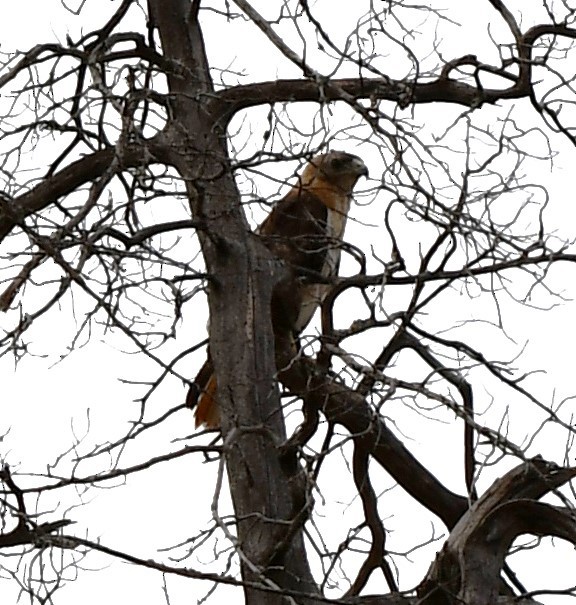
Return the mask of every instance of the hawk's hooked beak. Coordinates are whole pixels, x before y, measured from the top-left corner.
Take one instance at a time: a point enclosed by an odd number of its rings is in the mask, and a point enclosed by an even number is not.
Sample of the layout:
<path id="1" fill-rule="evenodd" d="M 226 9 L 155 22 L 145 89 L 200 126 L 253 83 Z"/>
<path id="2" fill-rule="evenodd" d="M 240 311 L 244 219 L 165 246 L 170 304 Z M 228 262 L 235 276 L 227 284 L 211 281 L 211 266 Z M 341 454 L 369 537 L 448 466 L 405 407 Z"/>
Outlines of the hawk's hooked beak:
<path id="1" fill-rule="evenodd" d="M 358 176 L 363 176 L 368 177 L 369 175 L 367 166 L 364 163 L 360 158 L 355 157 L 353 160 L 353 164 L 352 164 L 355 171 Z"/>

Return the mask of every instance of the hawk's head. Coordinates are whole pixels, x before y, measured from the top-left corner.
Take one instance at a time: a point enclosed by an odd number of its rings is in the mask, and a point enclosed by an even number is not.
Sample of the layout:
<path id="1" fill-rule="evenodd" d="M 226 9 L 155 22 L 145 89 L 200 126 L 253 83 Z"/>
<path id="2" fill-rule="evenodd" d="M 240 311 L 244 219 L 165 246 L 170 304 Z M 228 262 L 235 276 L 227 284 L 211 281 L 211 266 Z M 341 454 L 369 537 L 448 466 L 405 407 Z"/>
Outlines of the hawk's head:
<path id="1" fill-rule="evenodd" d="M 340 151 L 332 151 L 325 154 L 314 157 L 310 162 L 321 171 L 326 178 L 338 178 L 347 175 L 358 177 L 363 176 L 368 176 L 368 170 L 362 159 L 355 155 Z"/>
<path id="2" fill-rule="evenodd" d="M 335 188 L 350 194 L 353 188 L 360 176 L 368 176 L 368 170 L 362 159 L 358 156 L 341 151 L 331 151 L 324 154 L 318 155 L 312 158 L 306 167 L 301 177 L 301 182 L 304 187 L 326 187 Z"/>

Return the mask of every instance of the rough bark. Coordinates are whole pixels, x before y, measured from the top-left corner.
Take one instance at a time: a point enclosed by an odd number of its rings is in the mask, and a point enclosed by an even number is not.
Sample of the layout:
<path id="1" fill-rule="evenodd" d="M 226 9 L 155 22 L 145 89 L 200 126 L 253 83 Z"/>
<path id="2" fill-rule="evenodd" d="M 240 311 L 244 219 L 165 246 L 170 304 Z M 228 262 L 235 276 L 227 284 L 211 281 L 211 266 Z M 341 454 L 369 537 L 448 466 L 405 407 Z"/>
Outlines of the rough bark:
<path id="1" fill-rule="evenodd" d="M 449 605 L 458 602 L 474 605 L 489 605 L 496 602 L 503 589 L 501 575 L 506 556 L 514 539 L 523 534 L 555 536 L 576 544 L 576 519 L 573 511 L 536 501 L 546 494 L 553 491 L 576 476 L 576 468 L 562 468 L 541 459 L 536 458 L 518 466 L 494 483 L 491 487 L 458 522 L 418 590 L 423 605 Z"/>

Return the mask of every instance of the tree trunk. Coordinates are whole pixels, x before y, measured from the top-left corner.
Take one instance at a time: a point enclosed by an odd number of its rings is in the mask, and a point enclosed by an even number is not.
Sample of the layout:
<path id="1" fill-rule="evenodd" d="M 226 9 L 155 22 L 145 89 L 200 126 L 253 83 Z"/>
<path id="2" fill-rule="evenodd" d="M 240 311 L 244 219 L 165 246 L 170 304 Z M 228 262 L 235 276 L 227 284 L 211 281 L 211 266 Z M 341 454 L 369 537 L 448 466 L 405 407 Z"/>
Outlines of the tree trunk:
<path id="1" fill-rule="evenodd" d="M 152 14 L 159 30 L 165 56 L 181 69 L 168 78 L 172 100 L 173 120 L 164 131 L 174 164 L 186 184 L 193 216 L 204 225 L 200 237 L 209 279 L 210 349 L 217 378 L 226 465 L 237 523 L 237 547 L 241 563 L 247 604 L 278 605 L 288 601 L 275 589 L 310 593 L 317 592 L 306 558 L 301 528 L 305 515 L 306 490 L 297 466 L 281 459 L 278 446 L 285 441 L 286 435 L 275 376 L 274 340 L 270 317 L 271 291 L 282 273 L 279 264 L 251 233 L 241 207 L 239 194 L 230 168 L 223 115 L 209 110 L 207 102 L 212 86 L 200 27 L 195 10 L 184 0 L 151 0 Z M 266 586 L 266 591 L 258 590 L 257 584 Z"/>

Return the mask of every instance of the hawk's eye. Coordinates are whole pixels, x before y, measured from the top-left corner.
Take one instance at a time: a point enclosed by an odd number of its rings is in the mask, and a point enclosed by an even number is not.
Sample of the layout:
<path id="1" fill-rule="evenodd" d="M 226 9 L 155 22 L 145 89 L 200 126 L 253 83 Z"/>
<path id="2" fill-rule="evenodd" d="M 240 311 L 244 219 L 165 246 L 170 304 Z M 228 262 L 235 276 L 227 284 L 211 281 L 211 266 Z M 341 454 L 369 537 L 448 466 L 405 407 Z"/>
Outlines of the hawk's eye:
<path id="1" fill-rule="evenodd" d="M 340 170 L 344 167 L 347 162 L 347 159 L 343 158 L 333 158 L 330 163 L 332 168 L 336 170 Z"/>

